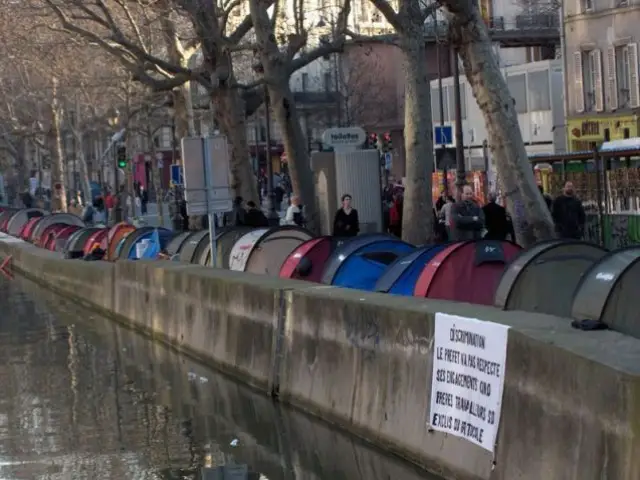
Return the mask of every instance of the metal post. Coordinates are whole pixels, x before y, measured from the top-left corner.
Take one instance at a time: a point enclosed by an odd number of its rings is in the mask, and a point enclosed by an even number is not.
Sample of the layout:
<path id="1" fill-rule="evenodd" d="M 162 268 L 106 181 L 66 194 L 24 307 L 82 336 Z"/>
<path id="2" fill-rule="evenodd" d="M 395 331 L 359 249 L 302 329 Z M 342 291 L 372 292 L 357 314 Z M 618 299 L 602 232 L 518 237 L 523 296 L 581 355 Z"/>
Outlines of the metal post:
<path id="1" fill-rule="evenodd" d="M 271 141 L 270 120 L 270 99 L 267 85 L 265 83 L 265 110 L 266 132 L 266 147 L 265 147 L 267 167 L 267 179 L 268 201 L 268 212 L 267 216 L 270 226 L 279 226 L 280 218 L 275 208 L 275 195 L 273 181 L 273 167 L 271 157 L 271 150 L 270 145 Z"/>
<path id="2" fill-rule="evenodd" d="M 117 154 L 118 146 L 117 148 L 117 142 L 113 144 L 113 153 L 114 181 L 114 193 L 115 197 L 114 218 L 114 224 L 118 223 L 122 221 L 122 204 L 121 206 L 122 197 L 119 190 L 119 172 L 117 160 Z"/>
<path id="3" fill-rule="evenodd" d="M 452 48 L 452 54 L 454 74 L 454 91 L 455 113 L 455 120 L 456 124 L 455 128 L 456 148 L 456 170 L 457 168 L 456 182 L 459 192 L 466 183 L 466 172 L 464 154 L 464 147 L 462 119 L 461 92 L 458 56 L 456 50 Z"/>
<path id="4" fill-rule="evenodd" d="M 443 173 L 443 188 L 447 196 L 448 194 L 447 166 L 445 161 L 445 156 L 444 152 L 446 147 L 442 140 L 444 129 L 444 102 L 441 67 L 441 58 L 440 51 L 441 47 L 440 42 L 436 40 L 436 50 L 437 70 L 438 80 L 439 102 L 439 109 L 441 133 L 440 137 L 441 141 L 440 147 L 442 152 L 441 159 L 442 164 L 441 168 Z M 435 30 L 437 36 L 437 22 Z"/>
<path id="5" fill-rule="evenodd" d="M 596 170 L 597 206 L 597 210 L 600 242 L 603 247 L 605 246 L 605 234 L 603 222 L 603 212 L 602 205 L 603 201 L 602 188 L 602 160 L 599 153 L 598 148 L 594 142 L 593 147 L 595 168 Z"/>
<path id="6" fill-rule="evenodd" d="M 214 213 L 208 213 L 209 231 L 210 240 L 211 256 L 211 262 L 213 268 L 217 268 L 217 249 L 216 218 Z"/>

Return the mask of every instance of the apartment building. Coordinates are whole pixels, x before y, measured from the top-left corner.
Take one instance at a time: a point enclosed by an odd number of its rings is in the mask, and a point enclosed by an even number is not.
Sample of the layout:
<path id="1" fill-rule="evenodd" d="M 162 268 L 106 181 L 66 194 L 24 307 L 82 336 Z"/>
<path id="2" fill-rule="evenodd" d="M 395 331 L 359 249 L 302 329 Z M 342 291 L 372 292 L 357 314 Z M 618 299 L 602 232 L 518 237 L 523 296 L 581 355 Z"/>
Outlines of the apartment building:
<path id="1" fill-rule="evenodd" d="M 515 102 L 519 125 L 526 149 L 529 154 L 552 153 L 564 152 L 566 141 L 564 128 L 563 87 L 562 65 L 561 60 L 534 62 L 502 69 L 509 91 Z M 483 170 L 488 166 L 491 174 L 492 162 L 490 156 L 485 157 L 491 144 L 491 139 L 487 132 L 484 119 L 466 79 L 461 78 L 461 104 L 463 139 L 467 170 Z M 437 80 L 431 82 L 432 121 L 434 129 L 434 139 L 439 137 L 435 132 L 443 124 L 453 133 L 456 127 L 453 77 L 449 77 L 442 80 L 443 109 L 442 124 L 440 109 L 440 93 Z M 451 143 L 443 145 L 453 149 L 456 145 L 455 135 L 451 135 Z M 440 144 L 433 147 L 439 148 Z"/>
<path id="2" fill-rule="evenodd" d="M 566 85 L 568 102 L 566 126 L 570 151 L 588 150 L 608 139 L 613 140 L 639 136 L 638 125 L 638 115 L 640 108 L 640 91 L 638 59 L 638 42 L 640 38 L 640 0 L 571 0 L 565 4 L 564 20 Z"/>

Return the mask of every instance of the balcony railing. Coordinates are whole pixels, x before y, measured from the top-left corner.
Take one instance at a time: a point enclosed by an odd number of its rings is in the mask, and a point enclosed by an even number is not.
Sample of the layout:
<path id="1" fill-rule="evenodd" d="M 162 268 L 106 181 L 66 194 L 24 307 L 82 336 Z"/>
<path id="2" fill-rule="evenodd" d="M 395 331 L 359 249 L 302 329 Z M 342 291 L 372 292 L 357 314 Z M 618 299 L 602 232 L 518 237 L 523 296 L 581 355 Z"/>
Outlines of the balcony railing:
<path id="1" fill-rule="evenodd" d="M 334 103 L 338 101 L 338 94 L 334 91 L 316 91 L 294 90 L 293 93 L 296 104 L 301 105 L 307 104 L 310 105 L 317 105 Z"/>
<path id="2" fill-rule="evenodd" d="M 559 17 L 556 12 L 543 12 L 545 13 L 524 14 L 508 17 L 501 16 L 489 17 L 485 19 L 490 35 L 495 41 L 502 43 L 510 43 L 535 44 L 559 41 L 560 33 Z M 444 42 L 448 42 L 448 21 L 444 20 L 426 22 L 424 26 L 425 38 Z"/>

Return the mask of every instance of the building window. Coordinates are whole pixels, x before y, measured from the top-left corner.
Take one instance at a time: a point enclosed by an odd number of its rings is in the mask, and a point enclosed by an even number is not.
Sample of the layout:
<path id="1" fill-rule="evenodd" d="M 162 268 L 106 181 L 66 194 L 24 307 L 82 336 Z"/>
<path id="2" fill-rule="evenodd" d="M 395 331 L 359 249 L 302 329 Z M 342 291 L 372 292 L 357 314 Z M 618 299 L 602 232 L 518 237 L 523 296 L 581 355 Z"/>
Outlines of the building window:
<path id="1" fill-rule="evenodd" d="M 515 103 L 514 108 L 515 106 L 516 113 L 521 114 L 527 113 L 527 99 L 526 76 L 525 74 L 508 75 L 506 81 L 510 93 Z"/>
<path id="2" fill-rule="evenodd" d="M 593 11 L 593 0 L 580 0 L 581 7 L 581 11 L 584 12 L 589 12 Z"/>
<path id="3" fill-rule="evenodd" d="M 309 77 L 308 73 L 302 73 L 301 79 L 302 83 L 302 91 L 305 92 L 307 91 L 308 87 L 308 83 Z"/>
<path id="4" fill-rule="evenodd" d="M 329 72 L 325 72 L 324 75 L 324 88 L 326 92 L 328 92 L 332 90 L 332 82 L 331 73 Z"/>
<path id="5" fill-rule="evenodd" d="M 539 111 L 546 111 L 551 110 L 551 99 L 548 70 L 546 70 L 529 73 L 528 78 L 529 103 L 530 111 L 534 112 Z"/>
<path id="6" fill-rule="evenodd" d="M 602 55 L 600 50 L 593 50 L 588 52 L 575 52 L 573 69 L 574 81 L 575 111 L 579 113 L 593 111 L 602 111 L 604 108 L 603 85 L 602 80 Z"/>
<path id="7" fill-rule="evenodd" d="M 360 5 L 360 10 L 361 12 L 359 20 L 364 23 L 369 22 L 369 0 L 361 0 Z"/>
<path id="8" fill-rule="evenodd" d="M 638 64 L 637 43 L 628 44 L 628 45 L 608 47 L 607 56 L 607 71 L 608 105 L 611 110 L 615 110 L 619 108 L 634 108 L 639 106 L 640 96 L 638 81 Z"/>

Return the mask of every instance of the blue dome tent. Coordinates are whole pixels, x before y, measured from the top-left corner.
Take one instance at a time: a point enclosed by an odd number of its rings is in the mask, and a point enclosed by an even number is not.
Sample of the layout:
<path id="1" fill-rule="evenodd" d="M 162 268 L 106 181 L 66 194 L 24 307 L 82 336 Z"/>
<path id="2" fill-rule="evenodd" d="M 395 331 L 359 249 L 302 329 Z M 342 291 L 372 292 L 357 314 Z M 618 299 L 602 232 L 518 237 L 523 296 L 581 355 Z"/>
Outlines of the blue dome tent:
<path id="1" fill-rule="evenodd" d="M 379 292 L 405 296 L 413 296 L 415 284 L 425 266 L 433 257 L 447 246 L 447 244 L 437 244 L 419 248 L 405 256 L 399 258 L 395 261 L 385 270 L 376 283 L 374 291 Z"/>
<path id="2" fill-rule="evenodd" d="M 376 282 L 390 264 L 399 258 L 415 250 L 414 246 L 402 241 L 396 237 L 384 234 L 373 234 L 359 236 L 335 250 L 327 262 L 322 277 L 322 283 L 337 286 L 371 291 L 375 288 Z"/>
<path id="3" fill-rule="evenodd" d="M 162 228 L 147 227 L 143 227 L 133 232 L 125 238 L 119 253 L 118 258 L 133 260 L 138 259 L 136 249 L 138 244 L 145 240 L 149 240 L 151 244 L 160 243 L 157 245 L 151 245 L 147 250 L 149 255 L 145 252 L 142 258 L 148 259 L 157 257 L 151 254 L 157 250 L 158 253 L 167 246 L 170 241 L 174 238 L 174 233 L 170 230 Z M 155 234 L 157 230 L 157 238 Z"/>

